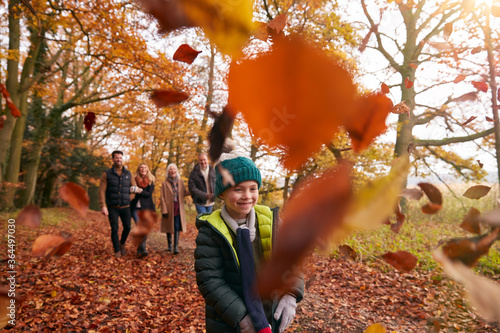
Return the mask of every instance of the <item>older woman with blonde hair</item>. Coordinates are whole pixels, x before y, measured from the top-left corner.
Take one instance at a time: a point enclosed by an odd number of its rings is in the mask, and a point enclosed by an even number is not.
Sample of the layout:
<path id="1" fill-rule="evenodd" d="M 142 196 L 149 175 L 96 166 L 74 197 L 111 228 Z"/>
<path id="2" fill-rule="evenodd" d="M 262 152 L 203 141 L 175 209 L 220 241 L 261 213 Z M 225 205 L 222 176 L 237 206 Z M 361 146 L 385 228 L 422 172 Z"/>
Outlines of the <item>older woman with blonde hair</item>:
<path id="1" fill-rule="evenodd" d="M 137 225 L 140 221 L 138 215 L 138 210 L 150 210 L 155 211 L 155 205 L 152 197 L 154 190 L 155 177 L 150 171 L 146 163 L 141 163 L 138 167 L 135 176 L 135 180 L 137 185 L 137 189 L 130 189 L 135 193 L 135 198 L 131 202 L 131 209 L 132 217 Z M 144 237 L 137 249 L 137 256 L 141 258 L 148 255 L 146 248 L 146 237 Z"/>
<path id="2" fill-rule="evenodd" d="M 182 180 L 179 175 L 178 168 L 174 163 L 168 165 L 166 170 L 167 178 L 162 184 L 161 189 L 161 211 L 162 215 L 161 232 L 167 233 L 168 251 L 172 251 L 172 232 L 174 235 L 174 241 L 173 254 L 179 254 L 178 246 L 180 231 L 186 232 L 186 222 L 184 201 L 185 197 L 190 195 L 186 189 Z"/>

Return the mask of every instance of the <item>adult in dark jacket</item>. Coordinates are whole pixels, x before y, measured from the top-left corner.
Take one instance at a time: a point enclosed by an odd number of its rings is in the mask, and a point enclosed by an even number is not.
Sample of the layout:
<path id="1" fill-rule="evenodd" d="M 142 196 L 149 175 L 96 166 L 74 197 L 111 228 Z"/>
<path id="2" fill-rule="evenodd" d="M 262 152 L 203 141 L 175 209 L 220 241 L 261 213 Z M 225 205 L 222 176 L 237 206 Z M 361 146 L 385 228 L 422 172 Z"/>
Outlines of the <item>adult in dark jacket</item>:
<path id="1" fill-rule="evenodd" d="M 104 172 L 100 178 L 99 197 L 99 201 L 102 214 L 108 216 L 111 229 L 111 237 L 115 255 L 118 258 L 125 254 L 125 243 L 129 234 L 131 226 L 131 217 L 130 202 L 134 195 L 131 191 L 131 187 L 136 185 L 135 181 L 128 170 L 123 165 L 123 151 L 112 151 L 112 156 L 113 166 Z M 121 218 L 123 229 L 120 240 L 118 236 L 118 219 Z"/>
<path id="2" fill-rule="evenodd" d="M 141 163 L 138 167 L 135 176 L 135 180 L 137 184 L 137 188 L 135 198 L 131 202 L 131 209 L 132 217 L 137 225 L 141 222 L 138 215 L 138 211 L 143 210 L 150 210 L 155 211 L 155 206 L 153 201 L 152 196 L 154 192 L 155 184 L 154 186 L 155 179 L 154 175 L 150 172 L 148 167 L 146 163 Z M 137 249 L 137 253 L 138 257 L 142 257 L 147 256 L 146 243 L 147 236 L 145 236 L 139 245 Z"/>
<path id="3" fill-rule="evenodd" d="M 269 332 L 284 332 L 295 316 L 296 304 L 303 298 L 304 282 L 302 273 L 295 271 L 285 278 L 290 282 L 287 290 L 279 294 L 273 299 L 261 299 L 252 293 L 255 282 L 256 271 L 270 258 L 273 244 L 278 234 L 278 213 L 265 206 L 256 205 L 261 181 L 260 172 L 252 161 L 238 153 L 221 154 L 220 164 L 230 172 L 236 185 L 231 187 L 223 184 L 222 176 L 216 166 L 216 185 L 215 195 L 224 200 L 224 207 L 209 214 L 199 214 L 196 223 L 199 232 L 196 239 L 195 260 L 196 278 L 199 290 L 205 300 L 206 333 Z"/>
<path id="4" fill-rule="evenodd" d="M 205 153 L 201 153 L 198 158 L 198 164 L 193 169 L 190 174 L 188 182 L 189 193 L 190 192 L 198 214 L 202 213 L 211 212 L 215 201 L 214 199 L 215 181 L 215 171 L 213 166 L 209 165 L 207 156 Z"/>

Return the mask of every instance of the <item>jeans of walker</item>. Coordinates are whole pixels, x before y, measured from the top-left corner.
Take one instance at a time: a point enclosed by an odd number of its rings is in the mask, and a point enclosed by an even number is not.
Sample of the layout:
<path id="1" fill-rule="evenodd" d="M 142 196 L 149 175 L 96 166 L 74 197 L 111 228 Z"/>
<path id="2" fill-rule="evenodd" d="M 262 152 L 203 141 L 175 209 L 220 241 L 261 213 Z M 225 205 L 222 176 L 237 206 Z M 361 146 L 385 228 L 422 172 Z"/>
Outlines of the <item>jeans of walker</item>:
<path id="1" fill-rule="evenodd" d="M 197 204 L 195 204 L 196 209 L 197 213 L 197 214 L 206 213 L 211 213 L 213 206 L 205 206 Z"/>
<path id="2" fill-rule="evenodd" d="M 108 207 L 108 217 L 111 229 L 111 239 L 113 244 L 114 252 L 120 251 L 120 244 L 124 245 L 130 232 L 131 226 L 131 212 L 130 207 L 118 208 Z M 122 220 L 123 230 L 121 235 L 121 239 L 119 241 L 118 232 L 119 227 L 118 222 L 119 217 Z"/>
<path id="3" fill-rule="evenodd" d="M 140 243 L 137 249 L 137 254 L 139 254 L 147 252 L 146 249 L 146 241 L 147 237 L 146 235 Z M 131 208 L 131 211 L 132 217 L 136 225 L 140 222 L 139 221 L 138 211 L 142 209 L 139 208 Z"/>
<path id="4" fill-rule="evenodd" d="M 180 231 L 181 231 L 182 227 L 181 229 L 181 219 L 180 215 L 175 215 L 174 218 L 174 230 L 175 232 Z"/>

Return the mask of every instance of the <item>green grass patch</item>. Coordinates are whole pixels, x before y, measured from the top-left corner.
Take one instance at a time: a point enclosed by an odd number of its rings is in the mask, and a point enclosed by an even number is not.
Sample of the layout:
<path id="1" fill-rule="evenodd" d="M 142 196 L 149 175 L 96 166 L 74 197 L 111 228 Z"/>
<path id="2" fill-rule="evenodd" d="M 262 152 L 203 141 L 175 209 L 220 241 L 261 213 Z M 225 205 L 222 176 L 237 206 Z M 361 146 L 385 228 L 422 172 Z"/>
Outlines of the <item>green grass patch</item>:
<path id="1" fill-rule="evenodd" d="M 429 200 L 425 197 L 417 202 L 411 200 L 408 204 L 405 223 L 399 233 L 392 232 L 389 226 L 385 225 L 373 231 L 357 232 L 346 239 L 343 243 L 350 246 L 357 252 L 359 259 L 366 263 L 379 265 L 381 255 L 387 252 L 406 251 L 412 253 L 417 256 L 419 263 L 416 269 L 427 270 L 433 270 L 440 267 L 432 257 L 432 252 L 442 243 L 452 238 L 468 237 L 475 236 L 459 228 L 464 217 L 472 206 L 483 213 L 493 209 L 497 206 L 498 187 L 494 187 L 487 196 L 477 200 L 469 199 L 461 196 L 469 186 L 462 185 L 454 188 L 455 194 L 445 189 L 441 189 L 443 194 L 443 208 L 436 214 L 432 215 L 422 214 L 421 207 Z M 489 254 L 481 258 L 475 269 L 479 274 L 490 275 L 500 274 L 500 241 L 497 241 L 490 250 Z M 482 233 L 489 231 L 488 226 L 483 226 Z M 335 250 L 332 255 L 337 255 Z"/>

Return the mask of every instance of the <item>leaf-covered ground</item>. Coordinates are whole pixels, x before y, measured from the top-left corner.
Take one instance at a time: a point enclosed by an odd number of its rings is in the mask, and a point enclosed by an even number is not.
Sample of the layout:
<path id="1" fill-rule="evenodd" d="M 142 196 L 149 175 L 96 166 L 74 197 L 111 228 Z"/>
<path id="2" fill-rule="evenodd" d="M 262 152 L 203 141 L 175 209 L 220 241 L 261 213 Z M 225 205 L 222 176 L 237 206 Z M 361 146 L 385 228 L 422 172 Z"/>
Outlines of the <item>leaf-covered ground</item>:
<path id="1" fill-rule="evenodd" d="M 127 245 L 127 256 L 117 259 L 113 256 L 108 222 L 99 212 L 92 212 L 84 219 L 68 208 L 59 209 L 64 217 L 55 225 L 33 230 L 20 226 L 16 227 L 16 242 L 18 259 L 16 292 L 27 297 L 17 314 L 15 327 L 8 327 L 0 332 L 117 332 L 204 332 L 204 311 L 203 300 L 196 287 L 193 265 L 194 240 L 196 235 L 194 224 L 190 222 L 188 232 L 181 234 L 180 254 L 175 256 L 166 251 L 166 236 L 155 231 L 148 240 L 149 257 L 137 260 L 132 244 Z M 440 272 L 401 274 L 384 266 L 382 270 L 362 264 L 315 254 L 306 264 L 307 288 L 305 299 L 298 305 L 296 317 L 288 332 L 363 332 L 371 323 L 381 323 L 391 332 L 438 332 L 437 327 L 443 332 L 499 332 L 498 326 L 488 324 L 476 317 L 463 301 L 461 289 L 451 281 L 441 277 Z M 45 261 L 31 256 L 31 245 L 39 234 L 58 233 L 63 229 L 75 236 L 71 250 L 63 256 Z M 0 256 L 2 264 L 2 281 L 6 281 L 7 251 L 4 236 Z M 5 219 L 0 224 L 3 231 L 7 230 Z"/>

